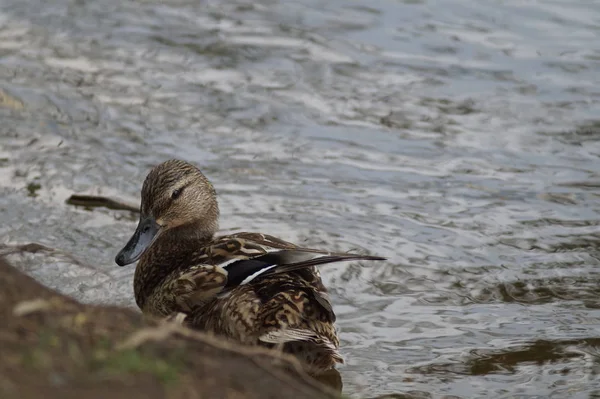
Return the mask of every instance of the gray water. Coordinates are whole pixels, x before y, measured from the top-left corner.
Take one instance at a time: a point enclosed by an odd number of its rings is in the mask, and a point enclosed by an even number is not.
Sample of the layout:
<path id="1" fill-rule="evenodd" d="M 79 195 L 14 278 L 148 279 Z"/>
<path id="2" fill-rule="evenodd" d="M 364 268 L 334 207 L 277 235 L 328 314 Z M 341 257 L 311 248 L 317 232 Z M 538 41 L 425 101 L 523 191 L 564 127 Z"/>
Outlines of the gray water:
<path id="1" fill-rule="evenodd" d="M 112 259 L 134 229 L 136 217 L 128 212 L 69 206 L 64 201 L 71 193 L 94 193 L 137 201 L 142 181 L 150 166 L 173 156 L 198 164 L 219 191 L 223 231 L 263 231 L 306 245 L 340 251 L 359 249 L 390 258 L 386 263 L 338 264 L 321 268 L 337 313 L 346 365 L 341 370 L 347 395 L 370 396 L 395 392 L 419 396 L 600 398 L 600 196 L 600 3 L 595 1 L 339 0 L 252 1 L 62 0 L 0 0 L 0 242 L 6 244 L 41 243 L 70 253 L 82 262 L 81 266 L 61 255 L 28 254 L 9 257 L 15 264 L 42 282 L 86 302 L 133 305 L 131 282 L 133 268 L 117 268 Z"/>

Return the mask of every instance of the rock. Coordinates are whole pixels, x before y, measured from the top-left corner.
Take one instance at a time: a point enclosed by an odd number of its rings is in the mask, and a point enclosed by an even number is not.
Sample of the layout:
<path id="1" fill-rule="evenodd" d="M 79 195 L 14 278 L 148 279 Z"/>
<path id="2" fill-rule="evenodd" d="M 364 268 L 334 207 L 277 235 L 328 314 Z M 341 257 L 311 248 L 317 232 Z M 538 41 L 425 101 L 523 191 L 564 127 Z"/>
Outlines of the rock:
<path id="1" fill-rule="evenodd" d="M 170 323 L 146 320 L 137 312 L 125 308 L 86 305 L 46 288 L 16 269 L 0 258 L 0 375 L 0 398 L 87 398 L 199 398 L 336 398 L 337 394 L 306 375 L 295 359 L 263 348 L 246 347 Z"/>

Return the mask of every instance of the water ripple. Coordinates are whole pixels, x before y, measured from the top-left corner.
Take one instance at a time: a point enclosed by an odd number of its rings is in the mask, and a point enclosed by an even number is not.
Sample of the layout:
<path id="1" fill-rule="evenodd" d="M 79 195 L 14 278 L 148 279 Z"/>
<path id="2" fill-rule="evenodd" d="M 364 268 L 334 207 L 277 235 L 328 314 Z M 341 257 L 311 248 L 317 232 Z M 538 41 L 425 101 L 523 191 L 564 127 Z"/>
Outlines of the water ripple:
<path id="1" fill-rule="evenodd" d="M 38 242 L 70 252 L 82 262 L 77 266 L 64 257 L 33 254 L 10 257 L 18 266 L 46 284 L 85 301 L 133 306 L 130 268 L 115 268 L 112 259 L 134 228 L 135 215 L 117 211 L 68 207 L 63 201 L 74 191 L 138 199 L 141 182 L 149 167 L 171 156 L 195 161 L 214 182 L 220 197 L 223 231 L 262 230 L 303 244 L 343 251 L 357 250 L 389 257 L 389 262 L 336 265 L 321 268 L 337 311 L 346 365 L 342 370 L 346 393 L 365 396 L 399 393 L 414 397 L 522 397 L 529 396 L 585 398 L 597 395 L 599 301 L 598 246 L 600 161 L 598 49 L 599 7 L 587 1 L 492 2 L 374 1 L 367 3 L 300 1 L 127 1 L 5 0 L 0 7 L 0 212 L 2 244 Z"/>

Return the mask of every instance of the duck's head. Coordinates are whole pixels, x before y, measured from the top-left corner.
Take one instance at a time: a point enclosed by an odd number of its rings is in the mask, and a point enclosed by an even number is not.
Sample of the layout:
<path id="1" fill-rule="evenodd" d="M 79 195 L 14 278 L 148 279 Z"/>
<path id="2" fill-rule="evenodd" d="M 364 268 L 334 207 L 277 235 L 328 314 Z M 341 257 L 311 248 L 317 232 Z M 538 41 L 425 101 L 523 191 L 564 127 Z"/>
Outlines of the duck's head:
<path id="1" fill-rule="evenodd" d="M 172 234 L 189 235 L 201 238 L 211 238 L 218 229 L 219 211 L 214 188 L 198 168 L 187 162 L 179 160 L 169 160 L 158 165 L 152 169 L 144 181 L 141 196 L 141 211 L 139 223 L 132 237 L 121 251 L 117 254 L 115 261 L 120 267 L 137 261 L 152 245 L 158 237 L 168 233 Z"/>

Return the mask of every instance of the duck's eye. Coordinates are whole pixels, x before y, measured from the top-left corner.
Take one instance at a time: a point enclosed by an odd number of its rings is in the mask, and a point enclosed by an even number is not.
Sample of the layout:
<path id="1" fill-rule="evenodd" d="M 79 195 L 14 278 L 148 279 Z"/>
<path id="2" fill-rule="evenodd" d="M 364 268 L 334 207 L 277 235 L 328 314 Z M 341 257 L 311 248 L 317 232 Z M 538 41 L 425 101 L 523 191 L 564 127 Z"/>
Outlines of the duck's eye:
<path id="1" fill-rule="evenodd" d="M 178 198 L 181 194 L 183 192 L 183 188 L 178 188 L 180 189 L 175 189 L 172 193 L 171 198 L 174 200 Z"/>

